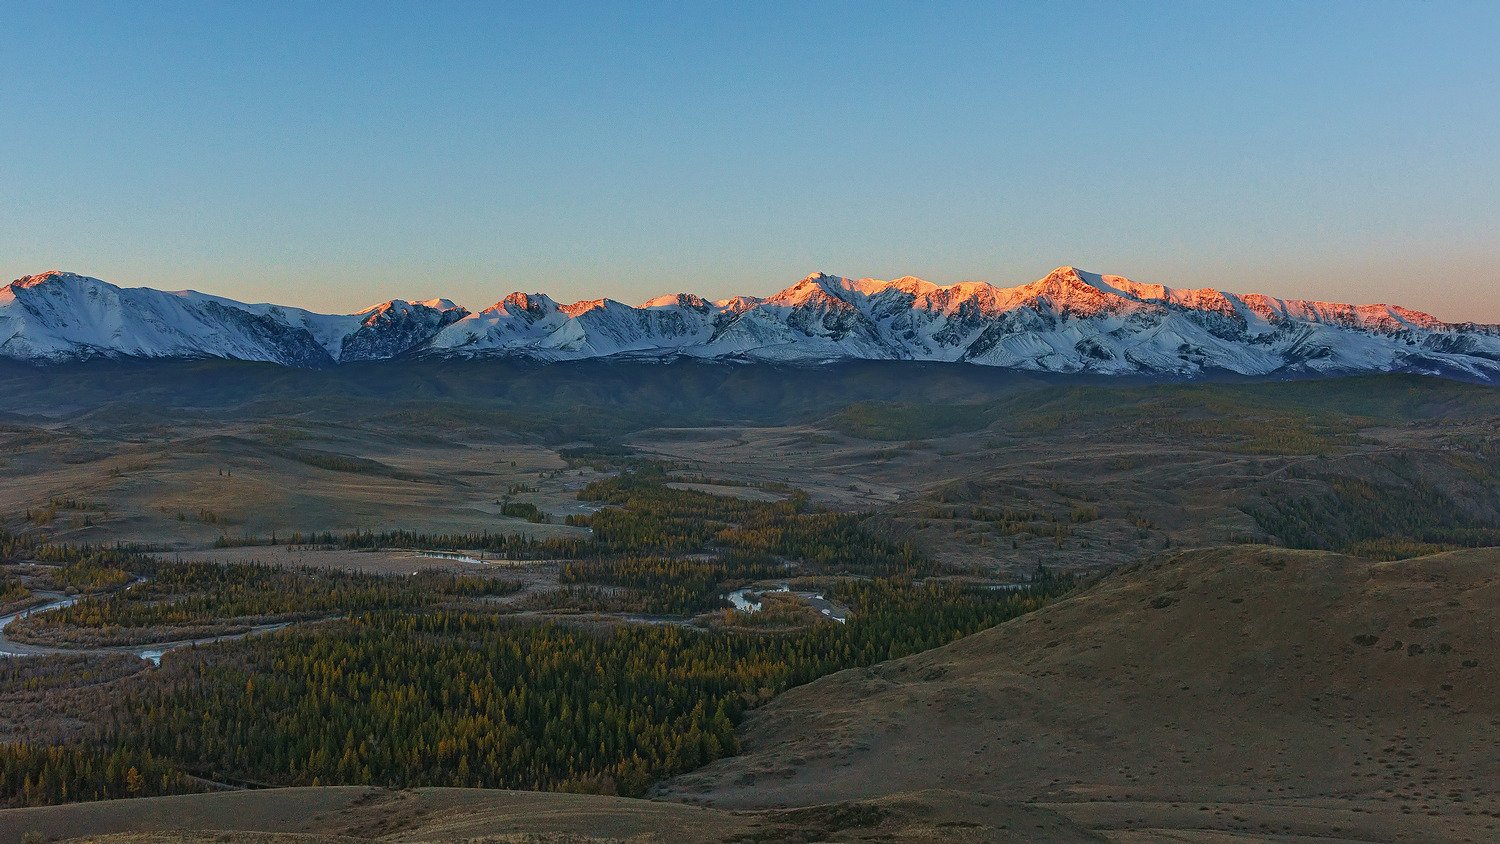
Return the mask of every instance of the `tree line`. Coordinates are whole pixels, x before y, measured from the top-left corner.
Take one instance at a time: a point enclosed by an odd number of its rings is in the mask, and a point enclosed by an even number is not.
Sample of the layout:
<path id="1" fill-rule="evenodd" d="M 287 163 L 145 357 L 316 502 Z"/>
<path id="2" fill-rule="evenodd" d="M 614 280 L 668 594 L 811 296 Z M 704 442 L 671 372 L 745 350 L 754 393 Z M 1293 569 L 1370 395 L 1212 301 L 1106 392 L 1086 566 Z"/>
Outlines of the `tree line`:
<path id="1" fill-rule="evenodd" d="M 1326 480 L 1326 489 L 1312 493 L 1267 498 L 1247 510 L 1260 527 L 1291 547 L 1338 551 L 1376 559 L 1394 559 L 1453 548 L 1500 545 L 1500 522 L 1490 513 L 1455 500 L 1431 484 L 1412 477 L 1399 484 L 1382 484 L 1356 477 L 1337 477 Z"/>
<path id="2" fill-rule="evenodd" d="M 132 588 L 83 598 L 75 604 L 14 622 L 19 632 L 48 639 L 68 630 L 105 631 L 122 637 L 122 643 L 140 638 L 129 630 L 274 623 L 377 610 L 422 610 L 452 598 L 506 594 L 520 588 L 516 582 L 493 578 L 433 572 L 397 577 L 305 567 L 288 568 L 256 563 L 161 562 L 146 558 L 131 561 L 135 569 L 152 577 Z"/>

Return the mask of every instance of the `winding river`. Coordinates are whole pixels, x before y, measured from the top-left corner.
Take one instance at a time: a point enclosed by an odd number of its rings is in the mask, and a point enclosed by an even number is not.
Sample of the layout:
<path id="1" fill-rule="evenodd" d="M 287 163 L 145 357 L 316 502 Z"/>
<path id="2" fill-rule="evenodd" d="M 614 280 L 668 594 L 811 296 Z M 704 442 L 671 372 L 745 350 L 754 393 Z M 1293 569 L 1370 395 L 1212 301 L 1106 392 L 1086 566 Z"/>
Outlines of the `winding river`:
<path id="1" fill-rule="evenodd" d="M 5 629 L 15 620 L 68 607 L 78 602 L 80 596 L 65 596 L 53 593 L 50 601 L 0 618 L 0 658 L 7 658 L 64 654 L 130 654 L 159 667 L 163 654 L 186 647 L 238 639 L 287 627 L 290 622 L 258 626 L 243 632 L 203 638 L 118 646 L 82 647 L 64 647 L 28 644 L 14 641 L 6 636 Z"/>
<path id="2" fill-rule="evenodd" d="M 764 604 L 757 598 L 768 593 L 788 593 L 794 595 L 820 612 L 823 616 L 839 623 L 846 623 L 849 615 L 848 609 L 829 600 L 822 593 L 793 591 L 788 584 L 784 583 L 773 589 L 762 588 L 751 586 L 732 591 L 721 597 L 729 601 L 736 610 L 746 613 L 760 612 Z"/>

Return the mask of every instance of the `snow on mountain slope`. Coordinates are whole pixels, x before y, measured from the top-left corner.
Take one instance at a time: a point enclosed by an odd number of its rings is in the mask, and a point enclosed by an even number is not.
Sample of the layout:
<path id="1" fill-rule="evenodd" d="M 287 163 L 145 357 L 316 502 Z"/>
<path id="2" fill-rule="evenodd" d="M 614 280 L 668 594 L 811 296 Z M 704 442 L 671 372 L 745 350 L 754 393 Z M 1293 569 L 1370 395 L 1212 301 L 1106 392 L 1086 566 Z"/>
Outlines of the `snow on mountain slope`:
<path id="1" fill-rule="evenodd" d="M 344 333 L 337 321 L 345 318 L 322 316 L 298 309 L 267 305 L 249 305 L 189 291 L 172 293 L 148 289 L 126 290 L 96 279 L 55 271 L 20 279 L 0 290 L 0 355 L 26 360 L 57 361 L 105 357 L 221 357 L 305 366 L 323 365 L 333 361 L 325 342 Z"/>
<path id="2" fill-rule="evenodd" d="M 362 318 L 357 329 L 341 337 L 336 357 L 339 362 L 387 359 L 405 354 L 428 343 L 442 328 L 469 315 L 468 311 L 446 299 L 435 299 L 422 302 L 408 302 L 397 299 L 369 308 L 354 316 Z"/>
<path id="3" fill-rule="evenodd" d="M 886 281 L 813 274 L 767 299 L 741 296 L 712 303 L 692 294 L 668 294 L 634 307 L 607 298 L 562 305 L 542 294 L 513 293 L 488 308 L 473 313 L 445 299 L 389 301 L 353 315 L 324 315 L 276 305 L 251 305 L 193 292 L 123 289 L 96 279 L 55 271 L 18 280 L 0 290 L 0 356 L 43 363 L 106 357 L 216 357 L 308 366 L 409 357 L 527 357 L 542 360 L 678 356 L 810 363 L 847 358 L 962 362 L 1039 371 L 1192 375 L 1220 370 L 1245 374 L 1393 371 L 1438 373 L 1500 382 L 1500 326 L 1444 323 L 1426 314 L 1390 305 L 1353 305 L 1236 294 L 1212 289 L 1179 289 L 1061 267 L 1036 282 L 1007 289 L 976 281 L 944 286 L 909 277 Z"/>

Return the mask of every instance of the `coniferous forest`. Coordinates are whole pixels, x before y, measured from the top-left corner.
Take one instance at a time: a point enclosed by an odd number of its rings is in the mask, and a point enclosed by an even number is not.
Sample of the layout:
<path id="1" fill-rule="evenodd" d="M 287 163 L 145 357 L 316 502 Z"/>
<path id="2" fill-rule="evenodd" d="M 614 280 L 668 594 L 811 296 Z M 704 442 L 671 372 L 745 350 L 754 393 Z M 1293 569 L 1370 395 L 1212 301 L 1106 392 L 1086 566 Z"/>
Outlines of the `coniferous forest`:
<path id="1" fill-rule="evenodd" d="M 229 786 L 361 784 L 468 786 L 642 794 L 651 783 L 736 752 L 734 729 L 746 712 L 794 684 L 935 647 L 1032 610 L 1071 587 L 1043 570 L 1027 589 L 997 590 L 931 578 L 936 568 L 919 550 L 877 538 L 853 515 L 818 511 L 795 491 L 781 501 L 751 501 L 670 487 L 663 467 L 647 464 L 586 486 L 578 497 L 603 507 L 573 523 L 591 528 L 591 538 L 541 542 L 508 535 L 444 536 L 413 531 L 296 538 L 342 548 L 486 549 L 518 559 L 556 557 L 559 603 L 591 594 L 572 614 L 521 613 L 505 600 L 521 586 L 508 578 L 428 573 L 390 576 L 257 564 L 178 563 L 134 549 L 55 546 L 4 536 L 6 559 L 51 565 L 52 579 L 82 593 L 77 604 L 18 621 L 8 633 L 18 641 L 122 646 L 171 633 L 242 635 L 278 623 L 275 631 L 174 651 L 156 669 L 142 665 L 122 678 L 109 675 L 110 693 L 81 713 L 85 726 L 52 743 L 0 744 L 0 798 L 11 805 L 171 793 Z M 845 624 L 827 618 L 771 629 L 733 624 L 724 593 L 743 584 L 785 577 L 809 577 L 850 613 Z M 46 685 L 22 659 L 0 664 L 2 687 Z M 645 613 L 650 624 L 597 612 Z"/>

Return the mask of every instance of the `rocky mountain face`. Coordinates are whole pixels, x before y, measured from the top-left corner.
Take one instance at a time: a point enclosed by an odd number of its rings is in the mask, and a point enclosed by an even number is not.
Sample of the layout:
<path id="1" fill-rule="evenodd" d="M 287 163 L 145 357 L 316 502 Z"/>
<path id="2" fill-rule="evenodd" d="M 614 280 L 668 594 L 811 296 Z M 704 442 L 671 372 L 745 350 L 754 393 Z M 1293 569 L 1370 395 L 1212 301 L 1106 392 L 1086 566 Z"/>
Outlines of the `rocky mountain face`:
<path id="1" fill-rule="evenodd" d="M 1380 371 L 1412 371 L 1500 382 L 1500 326 L 1445 323 L 1429 315 L 1392 305 L 1350 305 L 1200 289 L 1178 289 L 1062 267 L 1030 284 L 1006 289 L 974 281 L 942 287 L 911 276 L 890 281 L 813 274 L 769 298 L 737 297 L 712 303 L 692 294 L 663 295 L 636 308 L 607 298 L 562 305 L 542 294 L 514 293 L 476 313 L 443 299 L 415 302 L 393 300 L 352 315 L 325 315 L 279 305 L 247 304 L 194 292 L 124 289 L 94 278 L 56 271 L 20 279 L 0 289 L 0 357 L 42 363 L 108 358 L 227 358 L 308 367 L 412 357 L 524 357 L 547 361 L 613 357 L 658 358 L 678 357 L 807 363 L 846 359 L 949 361 L 1037 371 L 1188 376 L 1220 372 L 1254 375 Z"/>

